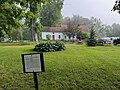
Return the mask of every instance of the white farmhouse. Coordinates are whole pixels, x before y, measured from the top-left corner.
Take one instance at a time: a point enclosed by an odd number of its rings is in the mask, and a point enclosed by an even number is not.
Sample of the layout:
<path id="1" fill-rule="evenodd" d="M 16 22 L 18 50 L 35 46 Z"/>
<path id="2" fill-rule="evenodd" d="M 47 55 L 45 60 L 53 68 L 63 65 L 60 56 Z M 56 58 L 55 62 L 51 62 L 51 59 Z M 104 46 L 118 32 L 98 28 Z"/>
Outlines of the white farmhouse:
<path id="1" fill-rule="evenodd" d="M 47 38 L 46 37 L 47 35 L 51 35 L 51 40 L 60 40 L 64 38 L 66 38 L 65 31 L 65 27 L 49 27 L 45 26 L 44 28 L 43 26 L 42 35 L 42 39 L 46 40 Z"/>
<path id="2" fill-rule="evenodd" d="M 44 40 L 48 39 L 47 38 L 46 39 L 47 35 L 51 35 L 51 40 L 56 40 L 67 39 L 68 40 L 69 39 L 65 33 L 66 33 L 66 30 L 67 26 L 65 25 L 60 26 L 62 27 L 52 27 L 44 26 L 42 32 L 42 39 Z M 84 25 L 80 25 L 79 27 L 80 31 L 85 32 L 89 32 L 89 29 L 87 25 L 86 24 Z M 71 37 L 71 39 L 72 39 L 72 38 Z M 75 39 L 75 38 L 74 37 L 74 39 Z"/>

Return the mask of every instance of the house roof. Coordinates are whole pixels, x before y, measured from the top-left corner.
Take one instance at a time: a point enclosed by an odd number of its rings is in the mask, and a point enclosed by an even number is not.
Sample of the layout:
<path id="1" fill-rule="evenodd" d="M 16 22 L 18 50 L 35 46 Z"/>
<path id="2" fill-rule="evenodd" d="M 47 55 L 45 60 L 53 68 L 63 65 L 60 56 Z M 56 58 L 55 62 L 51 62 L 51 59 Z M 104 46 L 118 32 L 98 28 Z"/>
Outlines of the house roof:
<path id="1" fill-rule="evenodd" d="M 81 25 L 79 26 L 80 30 L 80 31 L 85 32 L 89 32 L 90 30 L 88 26 L 86 25 Z"/>
<path id="2" fill-rule="evenodd" d="M 62 27 L 52 27 L 44 26 L 42 32 L 65 32 L 67 28 L 67 26 L 65 25 L 60 26 Z M 88 26 L 86 25 L 81 25 L 79 26 L 80 30 L 80 31 L 85 32 L 89 32 L 90 31 Z"/>
<path id="3" fill-rule="evenodd" d="M 65 32 L 65 29 L 67 28 L 63 27 L 50 27 L 44 26 L 43 28 L 43 32 Z"/>

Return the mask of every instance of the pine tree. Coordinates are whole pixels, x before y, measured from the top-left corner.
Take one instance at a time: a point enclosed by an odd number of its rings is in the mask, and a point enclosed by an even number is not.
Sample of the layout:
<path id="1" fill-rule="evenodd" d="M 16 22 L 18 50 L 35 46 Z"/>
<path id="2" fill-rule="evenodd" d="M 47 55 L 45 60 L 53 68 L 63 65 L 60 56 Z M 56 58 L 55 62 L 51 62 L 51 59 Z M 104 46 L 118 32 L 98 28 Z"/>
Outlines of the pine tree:
<path id="1" fill-rule="evenodd" d="M 91 28 L 90 32 L 90 36 L 87 40 L 87 45 L 90 46 L 96 46 L 97 42 L 96 44 L 95 33 L 94 26 L 95 26 L 94 24 Z"/>

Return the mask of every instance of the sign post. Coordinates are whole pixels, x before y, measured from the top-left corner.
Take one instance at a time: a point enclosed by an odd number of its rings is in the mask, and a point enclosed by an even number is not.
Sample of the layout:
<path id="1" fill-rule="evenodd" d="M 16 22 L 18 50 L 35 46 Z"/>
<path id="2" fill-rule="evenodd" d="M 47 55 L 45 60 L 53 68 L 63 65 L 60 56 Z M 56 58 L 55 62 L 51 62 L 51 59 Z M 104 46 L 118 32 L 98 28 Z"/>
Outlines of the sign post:
<path id="1" fill-rule="evenodd" d="M 38 90 L 38 86 L 37 73 L 35 71 L 33 74 L 34 78 L 34 82 L 35 90 Z"/>
<path id="2" fill-rule="evenodd" d="M 44 63 L 43 53 L 33 53 L 31 54 L 22 54 L 22 58 L 23 68 L 24 73 L 33 73 L 34 79 L 35 90 L 38 90 L 38 86 L 37 73 L 40 72 L 45 72 Z"/>

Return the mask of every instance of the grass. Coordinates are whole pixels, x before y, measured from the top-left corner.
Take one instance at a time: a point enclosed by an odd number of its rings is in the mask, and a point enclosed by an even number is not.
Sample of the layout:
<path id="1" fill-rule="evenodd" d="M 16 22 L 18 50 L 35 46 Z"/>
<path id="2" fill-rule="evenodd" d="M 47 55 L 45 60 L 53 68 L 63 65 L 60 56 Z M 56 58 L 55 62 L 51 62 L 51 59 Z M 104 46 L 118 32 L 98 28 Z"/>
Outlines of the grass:
<path id="1" fill-rule="evenodd" d="M 43 73 L 38 73 L 38 78 L 40 90 L 116 90 L 120 89 L 120 47 L 118 46 L 111 46 L 93 47 L 89 47 L 80 45 L 76 45 L 70 44 L 72 45 L 66 45 L 67 49 L 65 51 L 61 52 L 57 52 L 47 53 L 49 52 L 44 53 L 45 65 L 45 69 L 47 70 Z M 34 90 L 33 74 L 27 74 L 23 73 L 22 66 L 21 54 L 26 53 L 33 53 L 32 49 L 34 48 L 34 45 L 25 45 L 21 46 L 0 46 L 0 90 Z"/>
<path id="2" fill-rule="evenodd" d="M 37 43 L 34 42 L 0 42 L 0 46 L 16 46 L 19 45 L 17 46 L 22 45 L 33 45 Z"/>

